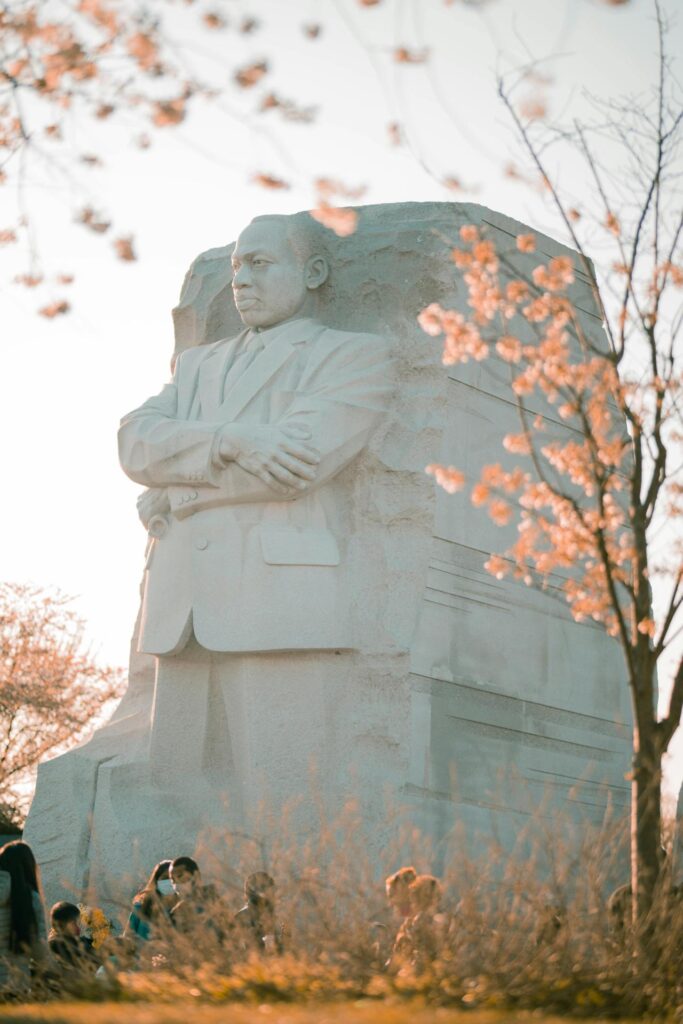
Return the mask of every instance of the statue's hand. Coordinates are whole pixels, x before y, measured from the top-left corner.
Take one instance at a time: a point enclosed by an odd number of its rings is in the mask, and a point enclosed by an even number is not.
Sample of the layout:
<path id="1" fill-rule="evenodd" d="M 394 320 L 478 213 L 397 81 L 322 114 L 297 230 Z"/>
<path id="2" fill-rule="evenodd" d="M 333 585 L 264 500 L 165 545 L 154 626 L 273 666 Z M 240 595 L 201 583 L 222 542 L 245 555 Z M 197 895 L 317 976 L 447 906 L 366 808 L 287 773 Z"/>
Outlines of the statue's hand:
<path id="1" fill-rule="evenodd" d="M 170 505 L 167 488 L 152 488 L 144 490 L 137 500 L 137 508 L 139 517 L 144 527 L 147 529 L 151 519 L 155 516 L 162 516 L 170 512 Z"/>
<path id="2" fill-rule="evenodd" d="M 281 494 L 291 494 L 316 478 L 320 453 L 307 442 L 312 435 L 307 428 L 293 425 L 281 428 L 275 425 L 241 424 L 232 423 L 224 426 L 219 449 L 220 458 L 225 462 L 234 461 L 247 471 L 260 478 L 274 491 Z"/>

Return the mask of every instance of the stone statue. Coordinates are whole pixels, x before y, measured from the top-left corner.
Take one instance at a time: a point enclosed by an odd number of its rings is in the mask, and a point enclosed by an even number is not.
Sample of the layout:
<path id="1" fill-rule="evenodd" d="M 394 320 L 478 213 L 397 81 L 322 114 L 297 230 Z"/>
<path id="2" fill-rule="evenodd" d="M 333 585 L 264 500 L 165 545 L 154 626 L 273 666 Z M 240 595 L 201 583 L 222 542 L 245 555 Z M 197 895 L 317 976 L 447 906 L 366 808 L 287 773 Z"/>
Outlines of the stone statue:
<path id="1" fill-rule="evenodd" d="M 529 227 L 473 204 L 425 203 L 361 207 L 355 235 L 339 240 L 305 214 L 255 219 L 232 245 L 207 251 L 192 262 L 173 316 L 176 342 L 174 381 L 121 421 L 120 454 L 125 472 L 146 488 L 137 505 L 148 534 L 141 608 L 132 643 L 128 690 L 110 721 L 82 746 L 42 765 L 25 835 L 36 850 L 49 900 L 76 894 L 113 902 L 161 858 L 194 851 L 204 832 L 215 828 L 270 839 L 256 812 L 262 801 L 277 811 L 294 801 L 298 833 L 315 827 L 314 802 L 322 798 L 333 811 L 354 795 L 376 849 L 393 833 L 386 806 L 393 802 L 443 850 L 457 822 L 467 834 L 511 843 L 537 806 L 563 807 L 576 818 L 600 819 L 608 800 L 618 812 L 628 808 L 629 712 L 616 645 L 589 624 L 575 624 L 562 603 L 511 580 L 495 581 L 482 567 L 490 552 L 506 548 L 509 537 L 459 495 L 447 495 L 423 471 L 428 462 L 454 464 L 476 477 L 482 465 L 501 460 L 501 437 L 517 428 L 495 360 L 443 368 L 440 346 L 419 329 L 416 316 L 430 301 L 465 310 L 466 292 L 448 255 L 463 222 L 477 224 L 493 235 L 520 273 L 531 273 L 533 257 L 518 253 L 513 239 Z M 603 330 L 581 270 L 571 293 L 588 332 Z M 537 233 L 537 252 L 549 258 L 569 251 Z"/>
<path id="2" fill-rule="evenodd" d="M 388 411 L 393 387 L 389 344 L 376 335 L 331 330 L 315 320 L 318 290 L 327 280 L 328 266 L 315 223 L 305 215 L 298 218 L 259 217 L 240 235 L 232 255 L 234 301 L 247 328 L 234 338 L 185 351 L 176 361 L 173 382 L 122 421 L 119 436 L 121 465 L 132 479 L 151 488 L 141 499 L 140 512 L 151 533 L 145 575 L 139 649 L 157 658 L 149 759 L 157 776 L 167 783 L 170 775 L 200 777 L 208 762 L 232 800 L 249 803 L 251 775 L 281 761 L 293 739 L 286 729 L 269 735 L 264 723 L 262 741 L 269 749 L 261 761 L 245 749 L 248 736 L 259 742 L 259 725 L 245 722 L 255 701 L 277 700 L 282 684 L 265 652 L 327 651 L 330 659 L 355 646 L 346 552 L 352 524 L 335 494 L 335 477 L 357 456 Z M 302 682 L 310 673 L 305 655 L 297 671 Z M 328 671 L 318 658 L 313 674 L 324 677 Z M 308 699 L 314 699 L 316 680 L 310 678 Z"/>

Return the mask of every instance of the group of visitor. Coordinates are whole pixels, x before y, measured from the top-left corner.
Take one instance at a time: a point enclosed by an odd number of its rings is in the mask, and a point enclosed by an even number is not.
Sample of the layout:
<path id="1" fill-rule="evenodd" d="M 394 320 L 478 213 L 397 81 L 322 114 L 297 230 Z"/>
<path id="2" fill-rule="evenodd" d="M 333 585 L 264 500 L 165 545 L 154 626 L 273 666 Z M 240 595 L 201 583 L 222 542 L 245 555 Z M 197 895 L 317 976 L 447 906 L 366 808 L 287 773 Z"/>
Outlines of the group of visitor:
<path id="1" fill-rule="evenodd" d="M 92 940 L 81 934 L 81 909 L 74 904 L 62 900 L 55 904 L 50 911 L 50 931 L 46 927 L 46 917 L 41 890 L 39 869 L 30 846 L 21 840 L 13 840 L 0 848 L 0 987 L 9 984 L 14 988 L 29 984 L 32 976 L 40 975 L 48 984 L 57 982 L 62 974 L 79 972 L 86 963 L 95 971 L 101 963 L 92 948 Z"/>
<path id="2" fill-rule="evenodd" d="M 106 978 L 111 970 L 130 969 L 137 964 L 167 964 L 187 940 L 198 951 L 206 939 L 208 952 L 218 946 L 232 956 L 283 954 L 286 948 L 285 931 L 277 915 L 275 881 L 263 870 L 248 874 L 244 887 L 245 904 L 236 910 L 215 885 L 204 883 L 198 863 L 188 855 L 160 861 L 135 896 L 123 933 L 115 936 L 113 926 L 99 908 L 80 906 L 68 901 L 58 901 L 50 910 L 48 932 L 41 890 L 39 869 L 29 845 L 19 839 L 0 847 L 0 989 L 23 979 L 28 986 L 35 977 L 54 987 L 66 986 L 73 980 L 82 983 L 83 977 Z M 440 911 L 443 894 L 440 882 L 431 874 L 418 874 L 413 866 L 403 866 L 385 880 L 385 892 L 393 926 L 379 920 L 369 927 L 377 939 L 374 953 L 389 974 L 425 970 L 447 943 L 453 917 Z M 559 908 L 549 907 L 537 937 L 542 944 L 551 943 L 564 924 Z M 616 897 L 629 898 L 628 885 L 615 891 L 607 909 L 614 918 Z M 625 918 L 624 908 L 619 905 L 619 921 Z"/>
<path id="3" fill-rule="evenodd" d="M 196 943 L 203 934 L 222 943 L 230 941 L 232 948 L 243 953 L 283 953 L 283 929 L 276 919 L 274 879 L 263 870 L 250 874 L 245 881 L 245 905 L 231 913 L 215 887 L 203 883 L 198 863 L 189 856 L 158 862 L 144 887 L 135 895 L 123 936 L 116 936 L 102 911 L 63 900 L 51 906 L 48 932 L 41 889 L 39 869 L 29 844 L 17 839 L 0 848 L 0 989 L 22 990 L 38 979 L 53 989 L 89 978 L 106 978 L 109 968 L 131 967 L 146 945 L 162 948 L 180 935 Z"/>
<path id="4" fill-rule="evenodd" d="M 245 904 L 238 910 L 233 910 L 214 885 L 204 883 L 198 863 L 187 855 L 160 861 L 134 897 L 123 935 L 116 937 L 102 911 L 62 900 L 51 906 L 47 931 L 39 869 L 29 844 L 17 839 L 0 848 L 0 988 L 23 978 L 27 987 L 35 977 L 54 987 L 87 977 L 106 977 L 109 968 L 130 967 L 149 950 L 169 952 L 174 942 L 190 941 L 196 946 L 203 936 L 244 956 L 282 954 L 286 948 L 284 928 L 277 918 L 275 881 L 265 870 L 248 874 L 244 887 Z M 418 875 L 413 867 L 403 867 L 386 880 L 387 901 L 396 919 L 386 961 L 387 970 L 397 972 L 407 965 L 418 968 L 436 954 L 444 924 L 438 908 L 442 893 L 438 880 L 430 875 Z"/>
<path id="5" fill-rule="evenodd" d="M 406 967 L 419 971 L 435 958 L 443 943 L 449 919 L 438 911 L 442 896 L 441 883 L 431 874 L 418 874 L 413 866 L 405 866 L 387 878 L 385 885 L 387 899 L 400 923 L 392 947 L 386 966 L 391 972 L 397 972 Z"/>
<path id="6" fill-rule="evenodd" d="M 204 935 L 222 942 L 230 941 L 231 945 L 246 952 L 281 953 L 283 949 L 283 929 L 276 919 L 274 880 L 267 872 L 257 871 L 247 876 L 244 889 L 246 904 L 234 914 L 229 912 L 221 895 L 214 885 L 204 884 L 198 864 L 190 857 L 182 856 L 172 860 L 162 860 L 154 868 L 146 884 L 136 895 L 124 934 L 141 944 L 156 938 L 179 934 L 197 939 Z"/>
<path id="7" fill-rule="evenodd" d="M 125 932 L 139 944 L 177 934 L 193 936 L 196 940 L 204 935 L 248 953 L 281 954 L 285 949 L 284 927 L 277 921 L 274 879 L 267 873 L 261 870 L 250 874 L 244 883 L 245 905 L 235 913 L 226 913 L 225 903 L 215 886 L 203 884 L 199 865 L 190 857 L 180 857 L 174 860 L 163 860 L 155 866 L 146 885 L 135 896 Z M 447 926 L 447 918 L 438 912 L 443 890 L 439 882 L 433 875 L 417 874 L 414 867 L 407 865 L 388 877 L 385 884 L 387 900 L 395 918 L 395 926 L 385 967 L 395 973 L 407 966 L 420 969 L 436 956 Z"/>

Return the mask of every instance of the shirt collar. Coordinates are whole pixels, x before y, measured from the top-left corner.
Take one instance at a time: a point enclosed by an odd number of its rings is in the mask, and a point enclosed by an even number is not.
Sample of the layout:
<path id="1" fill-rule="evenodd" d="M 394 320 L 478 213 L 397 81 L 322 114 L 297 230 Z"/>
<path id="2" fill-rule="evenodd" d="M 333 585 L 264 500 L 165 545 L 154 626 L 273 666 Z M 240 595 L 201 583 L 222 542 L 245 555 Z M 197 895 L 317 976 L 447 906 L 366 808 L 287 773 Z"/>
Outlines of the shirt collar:
<path id="1" fill-rule="evenodd" d="M 249 340 L 253 339 L 258 339 L 262 345 L 266 346 L 276 334 L 295 325 L 302 328 L 313 323 L 310 317 L 297 317 L 266 328 L 250 328 Z"/>

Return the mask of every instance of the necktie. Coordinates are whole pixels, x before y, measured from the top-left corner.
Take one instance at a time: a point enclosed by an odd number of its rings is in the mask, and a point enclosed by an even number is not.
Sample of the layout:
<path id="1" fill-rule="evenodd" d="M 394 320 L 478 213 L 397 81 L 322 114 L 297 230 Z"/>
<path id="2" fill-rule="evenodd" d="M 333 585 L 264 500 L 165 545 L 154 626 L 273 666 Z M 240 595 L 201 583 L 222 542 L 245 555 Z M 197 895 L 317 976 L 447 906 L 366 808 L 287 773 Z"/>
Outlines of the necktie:
<path id="1" fill-rule="evenodd" d="M 236 383 L 245 373 L 265 346 L 260 333 L 249 331 L 240 350 L 233 361 L 225 377 L 223 389 L 223 400 L 227 397 Z"/>

